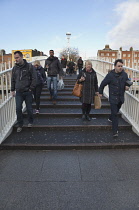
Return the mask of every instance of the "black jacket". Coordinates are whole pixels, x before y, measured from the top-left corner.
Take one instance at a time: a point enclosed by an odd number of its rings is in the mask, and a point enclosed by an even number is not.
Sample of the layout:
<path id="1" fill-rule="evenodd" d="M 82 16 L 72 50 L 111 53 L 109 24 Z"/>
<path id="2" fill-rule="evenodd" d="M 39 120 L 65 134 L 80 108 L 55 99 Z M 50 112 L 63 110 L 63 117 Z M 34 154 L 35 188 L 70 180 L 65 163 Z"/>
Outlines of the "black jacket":
<path id="1" fill-rule="evenodd" d="M 50 76 L 57 76 L 58 73 L 61 77 L 62 76 L 64 75 L 63 70 L 59 61 L 58 58 L 53 56 L 54 57 L 49 57 L 45 60 L 45 64 L 44 68 L 47 72 L 49 77 Z M 46 69 L 46 65 L 50 66 L 48 67 L 50 68 Z"/>
<path id="2" fill-rule="evenodd" d="M 62 68 L 66 68 L 67 63 L 67 59 L 61 59 L 61 64 Z"/>
<path id="3" fill-rule="evenodd" d="M 118 104 L 120 102 L 124 103 L 124 95 L 126 83 L 127 80 L 129 80 L 126 72 L 123 70 L 120 74 L 115 72 L 115 70 L 112 70 L 111 72 L 107 74 L 103 81 L 102 81 L 100 85 L 99 92 L 101 94 L 103 94 L 103 90 L 106 85 L 110 86 L 109 87 L 109 102 L 114 104 Z"/>
<path id="4" fill-rule="evenodd" d="M 46 81 L 46 75 L 43 67 L 41 66 L 37 67 L 39 68 L 35 68 L 37 75 L 37 81 L 36 85 L 43 85 Z"/>
<path id="5" fill-rule="evenodd" d="M 21 92 L 25 92 L 30 90 L 28 89 L 32 90 L 34 89 L 36 85 L 36 81 L 37 77 L 36 76 L 36 72 L 32 65 L 32 64 L 27 63 L 27 62 L 24 58 L 24 63 L 23 65 L 15 64 L 15 65 L 12 70 L 11 87 L 11 91 L 16 91 L 14 90 Z"/>
<path id="6" fill-rule="evenodd" d="M 83 60 L 82 59 L 78 59 L 78 64 L 77 62 L 78 68 L 83 68 Z"/>
<path id="7" fill-rule="evenodd" d="M 70 61 L 67 66 L 68 66 L 69 69 L 74 69 L 75 63 L 72 61 Z"/>

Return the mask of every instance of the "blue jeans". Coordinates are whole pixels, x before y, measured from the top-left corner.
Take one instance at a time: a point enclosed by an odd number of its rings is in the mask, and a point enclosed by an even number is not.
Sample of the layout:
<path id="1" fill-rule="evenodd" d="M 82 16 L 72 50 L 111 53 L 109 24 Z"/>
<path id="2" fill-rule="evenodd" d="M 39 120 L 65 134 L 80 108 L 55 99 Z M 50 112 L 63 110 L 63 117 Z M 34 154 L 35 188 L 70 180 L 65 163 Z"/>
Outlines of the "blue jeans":
<path id="1" fill-rule="evenodd" d="M 51 95 L 53 100 L 56 100 L 57 98 L 57 76 L 48 76 L 47 79 L 47 88 L 48 88 L 50 92 L 50 96 Z M 51 82 L 53 86 L 53 90 L 51 87 Z"/>
<path id="2" fill-rule="evenodd" d="M 30 91 L 26 92 L 16 92 L 15 101 L 16 99 L 16 110 L 17 118 L 18 126 L 21 127 L 23 126 L 23 119 L 22 108 L 23 102 L 24 100 L 26 105 L 28 117 L 28 122 L 32 124 L 33 122 L 33 112 L 32 103 L 33 99 L 32 96 L 32 92 Z"/>

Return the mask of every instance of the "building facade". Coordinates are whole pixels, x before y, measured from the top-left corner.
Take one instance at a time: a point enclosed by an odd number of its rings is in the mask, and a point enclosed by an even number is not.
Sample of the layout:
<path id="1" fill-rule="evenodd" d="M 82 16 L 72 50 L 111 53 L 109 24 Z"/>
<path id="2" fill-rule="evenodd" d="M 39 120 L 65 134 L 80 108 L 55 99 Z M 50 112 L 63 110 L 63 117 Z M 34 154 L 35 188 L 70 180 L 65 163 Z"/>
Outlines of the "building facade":
<path id="1" fill-rule="evenodd" d="M 123 59 L 124 63 L 125 66 L 139 70 L 139 51 L 137 50 L 133 50 L 133 46 L 132 48 L 131 46 L 129 50 L 125 50 L 123 51 L 121 46 L 119 50 L 113 50 L 108 46 L 110 45 L 105 45 L 105 48 L 102 50 L 98 50 L 97 57 L 99 59 L 111 62 L 113 62 L 117 59 L 119 58 Z"/>

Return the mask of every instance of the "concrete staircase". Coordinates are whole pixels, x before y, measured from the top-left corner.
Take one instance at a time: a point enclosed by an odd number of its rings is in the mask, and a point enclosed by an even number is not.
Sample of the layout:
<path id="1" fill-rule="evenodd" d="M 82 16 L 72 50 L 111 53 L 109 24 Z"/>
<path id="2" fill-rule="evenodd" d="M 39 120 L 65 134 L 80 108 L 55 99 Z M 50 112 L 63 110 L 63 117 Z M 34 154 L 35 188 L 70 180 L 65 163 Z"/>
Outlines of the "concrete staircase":
<path id="1" fill-rule="evenodd" d="M 92 121 L 82 121 L 81 116 L 81 104 L 78 98 L 72 95 L 72 91 L 76 80 L 76 75 L 71 76 L 73 77 L 68 76 L 64 78 L 65 88 L 58 92 L 57 104 L 53 105 L 49 98 L 50 98 L 49 92 L 45 86 L 42 93 L 41 98 L 40 114 L 34 114 L 34 125 L 31 129 L 27 127 L 27 121 L 26 114 L 24 112 L 25 124 L 21 133 L 16 133 L 16 127 L 14 127 L 11 135 L 1 144 L 0 148 L 3 149 L 75 149 L 108 148 L 122 148 L 137 147 L 139 140 L 139 136 L 132 132 L 132 127 L 126 122 L 121 118 L 121 114 L 119 114 L 119 138 L 113 138 L 112 133 L 111 127 L 111 123 L 107 120 L 110 113 L 110 106 L 108 101 L 104 96 L 102 99 L 102 108 L 99 110 L 95 110 L 93 104 L 90 116 L 92 117 Z M 35 104 L 33 104 L 34 110 L 35 108 Z"/>

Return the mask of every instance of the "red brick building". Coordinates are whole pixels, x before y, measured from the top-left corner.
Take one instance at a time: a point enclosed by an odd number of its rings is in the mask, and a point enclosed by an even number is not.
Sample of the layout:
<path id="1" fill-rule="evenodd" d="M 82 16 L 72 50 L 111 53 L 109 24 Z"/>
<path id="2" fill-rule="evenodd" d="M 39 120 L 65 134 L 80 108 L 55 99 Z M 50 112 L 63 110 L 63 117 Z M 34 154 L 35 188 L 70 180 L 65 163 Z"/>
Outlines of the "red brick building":
<path id="1" fill-rule="evenodd" d="M 133 47 L 130 47 L 129 52 L 128 50 L 124 50 L 123 52 L 122 47 L 118 50 L 113 50 L 108 46 L 110 45 L 105 45 L 105 48 L 102 50 L 98 50 L 98 51 L 97 55 L 98 59 L 108 60 L 109 62 L 113 62 L 117 59 L 119 58 L 123 59 L 124 63 L 124 65 L 129 67 L 132 68 L 139 69 L 139 51 L 137 50 L 133 50 Z"/>

